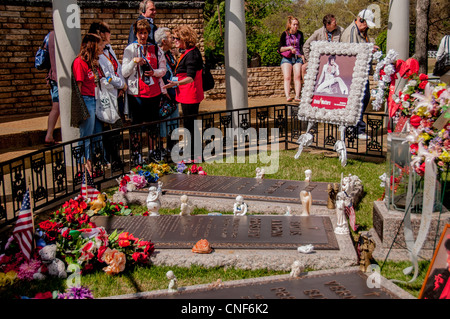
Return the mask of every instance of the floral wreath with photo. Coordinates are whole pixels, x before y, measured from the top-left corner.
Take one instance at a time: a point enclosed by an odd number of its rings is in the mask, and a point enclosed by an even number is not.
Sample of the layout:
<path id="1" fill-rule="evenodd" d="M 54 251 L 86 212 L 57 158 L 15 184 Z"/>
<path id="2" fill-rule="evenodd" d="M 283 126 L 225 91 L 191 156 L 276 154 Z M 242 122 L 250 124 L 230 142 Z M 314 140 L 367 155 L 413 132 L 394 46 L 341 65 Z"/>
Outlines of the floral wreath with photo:
<path id="1" fill-rule="evenodd" d="M 364 88 L 369 76 L 370 64 L 372 57 L 373 43 L 346 43 L 322 41 L 314 41 L 311 45 L 311 52 L 306 75 L 305 76 L 305 83 L 302 90 L 302 98 L 299 106 L 298 115 L 299 120 L 311 122 L 322 122 L 346 126 L 353 126 L 358 122 L 362 106 L 362 102 L 364 97 Z M 320 66 L 320 58 L 322 54 L 329 55 L 335 55 L 356 56 L 356 59 L 346 107 L 342 109 L 329 110 L 322 108 L 313 107 L 312 104 L 316 81 Z"/>

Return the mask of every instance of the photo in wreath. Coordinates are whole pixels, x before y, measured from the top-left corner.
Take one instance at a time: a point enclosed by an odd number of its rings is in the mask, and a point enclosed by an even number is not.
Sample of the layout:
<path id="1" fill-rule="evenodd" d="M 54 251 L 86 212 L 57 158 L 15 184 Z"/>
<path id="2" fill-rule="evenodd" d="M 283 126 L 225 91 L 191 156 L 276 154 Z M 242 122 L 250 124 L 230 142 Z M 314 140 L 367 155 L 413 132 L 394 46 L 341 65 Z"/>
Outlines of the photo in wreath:
<path id="1" fill-rule="evenodd" d="M 363 105 L 365 87 L 369 77 L 370 64 L 373 56 L 373 43 L 350 43 L 319 41 L 314 41 L 311 45 L 311 51 L 304 83 L 301 100 L 298 112 L 298 117 L 300 121 L 329 123 L 344 126 L 353 126 L 358 122 Z"/>
<path id="2" fill-rule="evenodd" d="M 349 90 L 352 80 L 353 70 L 355 65 L 356 57 L 354 56 L 339 56 L 328 54 L 322 54 L 320 58 L 320 64 L 314 91 L 313 100 L 311 105 L 314 107 L 329 109 L 341 109 L 346 107 L 348 98 Z"/>

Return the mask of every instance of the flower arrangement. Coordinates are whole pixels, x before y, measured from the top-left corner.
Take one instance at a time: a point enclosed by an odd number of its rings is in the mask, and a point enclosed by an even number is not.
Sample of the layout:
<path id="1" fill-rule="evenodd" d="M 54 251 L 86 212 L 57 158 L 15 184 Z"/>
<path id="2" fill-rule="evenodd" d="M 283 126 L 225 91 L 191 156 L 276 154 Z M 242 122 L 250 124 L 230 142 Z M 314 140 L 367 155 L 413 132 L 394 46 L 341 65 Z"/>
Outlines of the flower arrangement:
<path id="1" fill-rule="evenodd" d="M 125 175 L 118 181 L 119 185 L 119 192 L 125 193 L 146 187 L 150 183 L 157 182 L 159 178 L 166 174 L 169 174 L 174 172 L 173 168 L 168 164 L 162 163 L 149 163 L 151 164 L 140 166 L 140 165 L 132 169 L 129 174 Z"/>
<path id="2" fill-rule="evenodd" d="M 450 98 L 450 89 L 444 82 L 437 85 L 430 84 L 426 75 L 421 75 L 420 80 L 419 87 L 424 87 L 423 93 L 418 92 L 411 94 L 412 105 L 413 105 L 410 121 L 411 131 L 408 137 L 410 144 L 410 150 L 412 157 L 411 165 L 418 175 L 423 176 L 425 171 L 425 158 L 432 157 L 437 166 L 438 170 L 438 174 L 449 168 L 450 159 L 450 126 L 449 122 L 450 116 L 449 112 Z"/>

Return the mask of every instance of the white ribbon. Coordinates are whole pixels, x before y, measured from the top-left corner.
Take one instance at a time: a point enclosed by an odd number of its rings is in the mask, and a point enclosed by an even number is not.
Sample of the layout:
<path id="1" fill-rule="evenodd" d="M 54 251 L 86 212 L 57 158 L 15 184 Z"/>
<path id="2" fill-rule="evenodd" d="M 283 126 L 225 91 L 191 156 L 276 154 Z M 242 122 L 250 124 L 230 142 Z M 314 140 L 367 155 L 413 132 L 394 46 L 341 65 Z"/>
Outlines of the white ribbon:
<path id="1" fill-rule="evenodd" d="M 299 143 L 299 148 L 294 158 L 297 159 L 299 158 L 302 152 L 304 147 L 307 147 L 311 145 L 313 141 L 313 134 L 312 136 L 309 132 L 312 127 L 314 124 L 314 122 L 308 122 L 308 124 L 307 129 L 305 134 L 303 134 L 298 138 L 297 143 Z"/>
<path id="2" fill-rule="evenodd" d="M 431 224 L 432 216 L 434 209 L 436 182 L 436 176 L 437 170 L 435 160 L 436 154 L 427 152 L 421 143 L 419 143 L 419 155 L 424 156 L 425 158 L 425 165 L 423 202 L 420 227 L 415 242 L 411 224 L 411 216 L 410 207 L 413 199 L 412 188 L 412 173 L 410 173 L 408 185 L 407 201 L 407 205 L 404 221 L 404 234 L 405 240 L 411 259 L 413 266 L 405 268 L 403 272 L 408 275 L 414 268 L 414 273 L 412 279 L 408 282 L 397 280 L 390 280 L 394 282 L 407 283 L 412 283 L 417 279 L 418 273 L 418 255 L 426 239 Z M 411 164 L 411 168 L 417 161 L 416 157 Z"/>
<path id="3" fill-rule="evenodd" d="M 334 150 L 338 153 L 341 163 L 342 167 L 345 167 L 347 162 L 347 155 L 345 143 L 345 126 L 341 125 L 339 128 L 341 139 L 342 140 L 337 140 L 334 146 Z"/>

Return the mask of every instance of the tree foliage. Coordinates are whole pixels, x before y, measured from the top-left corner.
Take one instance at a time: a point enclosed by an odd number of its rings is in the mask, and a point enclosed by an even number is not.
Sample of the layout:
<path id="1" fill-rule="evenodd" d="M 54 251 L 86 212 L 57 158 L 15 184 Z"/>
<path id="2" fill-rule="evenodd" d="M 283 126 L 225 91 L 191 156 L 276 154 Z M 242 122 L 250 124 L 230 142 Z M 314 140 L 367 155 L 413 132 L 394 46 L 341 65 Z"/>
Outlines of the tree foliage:
<path id="1" fill-rule="evenodd" d="M 329 13 L 335 14 L 339 26 L 346 28 L 355 18 L 360 11 L 371 5 L 378 5 L 380 9 L 380 28 L 370 29 L 369 36 L 373 39 L 385 49 L 385 41 L 388 25 L 390 0 L 249 0 L 245 2 L 246 14 L 246 28 L 248 60 L 256 56 L 260 57 L 262 65 L 278 65 L 281 57 L 276 51 L 281 34 L 285 29 L 287 18 L 290 15 L 297 17 L 300 23 L 299 29 L 303 32 L 306 39 L 316 30 L 322 26 L 322 17 Z M 205 24 L 205 46 L 206 58 L 214 65 L 224 63 L 225 8 L 225 0 L 206 0 L 204 16 Z M 450 33 L 450 7 L 447 0 L 434 0 L 428 18 L 429 31 L 428 36 L 428 49 L 436 50 L 442 36 Z M 410 0 L 410 56 L 415 53 L 414 44 L 417 38 L 424 35 L 416 35 L 416 5 L 418 0 Z M 222 33 L 220 26 L 219 21 L 221 21 Z"/>

